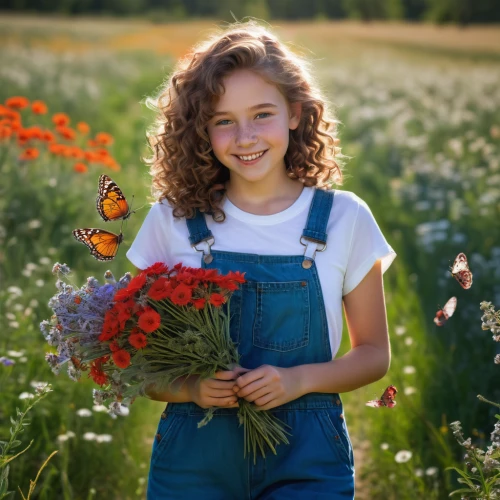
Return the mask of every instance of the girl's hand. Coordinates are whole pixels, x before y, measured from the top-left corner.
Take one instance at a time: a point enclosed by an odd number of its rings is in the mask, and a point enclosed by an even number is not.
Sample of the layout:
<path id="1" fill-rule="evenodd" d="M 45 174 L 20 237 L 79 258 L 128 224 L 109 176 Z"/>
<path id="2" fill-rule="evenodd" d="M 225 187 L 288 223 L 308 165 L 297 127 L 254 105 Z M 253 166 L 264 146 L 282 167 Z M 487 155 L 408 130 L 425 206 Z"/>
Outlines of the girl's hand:
<path id="1" fill-rule="evenodd" d="M 201 407 L 205 409 L 215 406 L 217 407 L 234 408 L 239 407 L 236 396 L 233 390 L 234 383 L 239 374 L 249 371 L 236 365 L 231 371 L 220 371 L 216 372 L 213 378 L 208 378 L 194 377 L 188 381 L 188 392 L 191 400 Z"/>
<path id="2" fill-rule="evenodd" d="M 292 368 L 285 368 L 268 365 L 263 365 L 237 377 L 233 390 L 238 396 L 257 405 L 259 410 L 268 410 L 296 399 L 303 395 L 298 378 L 297 371 Z"/>

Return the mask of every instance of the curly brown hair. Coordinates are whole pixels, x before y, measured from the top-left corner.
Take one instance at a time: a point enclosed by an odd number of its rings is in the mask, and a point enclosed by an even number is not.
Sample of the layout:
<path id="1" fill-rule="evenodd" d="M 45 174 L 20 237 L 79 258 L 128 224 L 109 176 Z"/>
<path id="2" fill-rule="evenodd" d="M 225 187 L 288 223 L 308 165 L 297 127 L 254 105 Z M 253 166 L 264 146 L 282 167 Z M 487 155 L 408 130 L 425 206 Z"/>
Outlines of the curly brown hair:
<path id="1" fill-rule="evenodd" d="M 173 216 L 193 218 L 196 208 L 213 216 L 215 221 L 223 221 L 226 217 L 220 206 L 225 190 L 225 183 L 229 178 L 229 170 L 214 155 L 207 131 L 207 126 L 218 98 L 224 93 L 223 78 L 236 69 L 249 69 L 276 86 L 289 103 L 300 102 L 302 107 L 300 122 L 297 128 L 289 131 L 289 145 L 285 156 L 286 174 L 308 186 L 327 188 L 342 184 L 342 160 L 347 157 L 341 154 L 335 134 L 338 120 L 328 115 L 327 103 L 309 70 L 310 62 L 294 53 L 267 29 L 251 19 L 244 22 L 234 22 L 225 29 L 219 29 L 208 39 L 198 44 L 184 57 L 178 61 L 169 79 L 163 84 L 156 98 L 146 98 L 146 105 L 158 113 L 148 133 L 148 139 L 154 155 L 144 159 L 152 176 L 152 195 L 159 201 L 166 199 L 174 207 Z"/>

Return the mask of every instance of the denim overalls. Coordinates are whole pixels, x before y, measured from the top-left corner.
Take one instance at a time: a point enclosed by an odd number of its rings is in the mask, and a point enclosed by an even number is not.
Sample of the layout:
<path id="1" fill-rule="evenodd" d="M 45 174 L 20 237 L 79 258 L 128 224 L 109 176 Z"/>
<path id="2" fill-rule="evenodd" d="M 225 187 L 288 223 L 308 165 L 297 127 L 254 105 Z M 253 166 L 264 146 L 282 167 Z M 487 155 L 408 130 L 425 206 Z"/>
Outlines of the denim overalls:
<path id="1" fill-rule="evenodd" d="M 273 414 L 290 426 L 289 444 L 278 444 L 276 456 L 269 449 L 264 460 L 259 453 L 255 466 L 252 452 L 243 459 L 243 426 L 239 426 L 236 408 L 220 408 L 207 425 L 198 429 L 196 424 L 203 418 L 205 410 L 194 403 L 168 403 L 160 419 L 152 450 L 147 500 L 227 500 L 354 499 L 354 456 L 339 394 L 323 393 L 309 393 L 295 400 L 272 409 Z M 210 250 L 214 240 L 203 215 L 198 210 L 194 219 L 186 219 L 193 247 L 203 241 L 207 242 L 201 261 L 202 268 L 216 268 L 221 272 L 237 271 L 245 272 L 246 281 L 232 296 L 230 306 L 231 319 L 230 328 L 232 340 L 238 344 L 241 366 L 252 369 L 265 364 L 281 367 L 332 361 L 324 302 L 314 257 L 326 247 L 326 228 L 335 192 L 316 189 L 305 228 L 299 241 L 306 246 L 304 255 L 287 256 L 277 255 L 261 255 Z"/>

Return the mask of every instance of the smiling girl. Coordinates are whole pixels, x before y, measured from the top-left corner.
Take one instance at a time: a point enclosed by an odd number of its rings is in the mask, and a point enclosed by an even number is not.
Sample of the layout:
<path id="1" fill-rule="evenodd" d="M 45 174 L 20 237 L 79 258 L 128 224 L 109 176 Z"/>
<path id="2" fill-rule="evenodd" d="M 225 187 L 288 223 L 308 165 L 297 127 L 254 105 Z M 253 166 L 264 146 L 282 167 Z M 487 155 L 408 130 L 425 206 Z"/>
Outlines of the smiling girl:
<path id="1" fill-rule="evenodd" d="M 396 257 L 365 202 L 352 192 L 333 189 L 342 183 L 341 155 L 335 136 L 336 121 L 329 114 L 326 102 L 310 74 L 308 62 L 294 54 L 268 30 L 252 21 L 233 25 L 198 45 L 178 64 L 156 100 L 158 118 L 150 138 L 154 154 L 149 160 L 156 199 L 127 255 L 139 270 L 161 261 L 170 266 L 180 262 L 187 266 L 244 272 L 247 282 L 234 294 L 231 304 L 231 337 L 238 346 L 242 367 L 219 372 L 212 379 L 187 378 L 181 386 L 164 393 L 147 392 L 148 398 L 169 403 L 161 416 L 152 450 L 147 499 L 263 499 L 354 499 L 354 457 L 340 393 L 351 391 L 384 377 L 390 364 L 390 352 L 382 275 Z M 236 418 L 239 397 L 254 403 L 262 410 L 268 410 L 291 427 L 290 444 L 277 446 L 277 455 L 243 459 L 243 429 Z M 336 359 L 342 336 L 342 306 L 347 320 L 351 351 Z M 206 407 L 219 407 L 210 425 L 197 429 Z"/>

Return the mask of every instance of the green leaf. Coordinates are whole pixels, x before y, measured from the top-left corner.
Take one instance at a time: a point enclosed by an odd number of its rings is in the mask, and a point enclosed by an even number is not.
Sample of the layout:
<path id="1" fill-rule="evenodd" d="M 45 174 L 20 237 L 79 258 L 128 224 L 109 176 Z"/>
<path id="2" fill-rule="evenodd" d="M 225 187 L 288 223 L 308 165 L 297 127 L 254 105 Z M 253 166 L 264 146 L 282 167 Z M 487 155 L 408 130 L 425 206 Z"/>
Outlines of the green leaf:
<path id="1" fill-rule="evenodd" d="M 11 444 L 11 449 L 15 449 L 14 448 L 19 446 L 19 445 L 23 443 L 19 440 L 14 440 Z"/>
<path id="2" fill-rule="evenodd" d="M 10 420 L 13 425 L 15 426 L 17 425 L 17 421 L 11 416 L 10 415 Z"/>
<path id="3" fill-rule="evenodd" d="M 454 491 L 449 494 L 450 497 L 456 494 L 467 493 L 477 493 L 477 491 L 476 490 L 468 489 L 459 489 Z"/>

